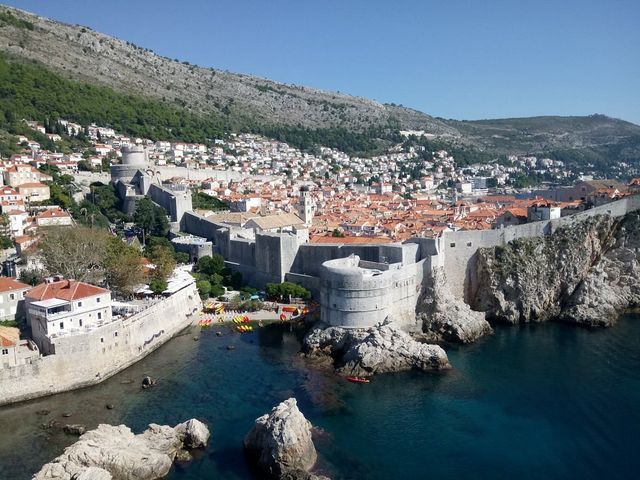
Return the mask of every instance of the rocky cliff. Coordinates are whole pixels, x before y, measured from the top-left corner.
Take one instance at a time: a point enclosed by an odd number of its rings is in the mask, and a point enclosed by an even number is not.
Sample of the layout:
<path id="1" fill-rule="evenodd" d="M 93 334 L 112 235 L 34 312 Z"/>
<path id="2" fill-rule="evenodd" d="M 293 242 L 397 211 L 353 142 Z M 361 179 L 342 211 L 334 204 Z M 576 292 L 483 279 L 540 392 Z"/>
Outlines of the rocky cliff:
<path id="1" fill-rule="evenodd" d="M 437 267 L 425 282 L 426 286 L 418 302 L 417 309 L 417 319 L 422 325 L 423 339 L 427 341 L 439 342 L 472 343 L 481 337 L 493 333 L 492 328 L 485 318 L 485 313 L 474 311 L 462 299 L 451 294 L 447 284 L 446 275 L 442 267 Z"/>
<path id="2" fill-rule="evenodd" d="M 471 286 L 470 304 L 473 309 L 486 312 L 489 319 L 509 323 L 540 322 L 552 319 L 589 326 L 610 326 L 623 310 L 640 304 L 640 214 L 634 211 L 619 219 L 603 216 L 593 217 L 562 228 L 545 237 L 515 240 L 503 246 L 478 250 L 476 258 L 477 284 Z"/>

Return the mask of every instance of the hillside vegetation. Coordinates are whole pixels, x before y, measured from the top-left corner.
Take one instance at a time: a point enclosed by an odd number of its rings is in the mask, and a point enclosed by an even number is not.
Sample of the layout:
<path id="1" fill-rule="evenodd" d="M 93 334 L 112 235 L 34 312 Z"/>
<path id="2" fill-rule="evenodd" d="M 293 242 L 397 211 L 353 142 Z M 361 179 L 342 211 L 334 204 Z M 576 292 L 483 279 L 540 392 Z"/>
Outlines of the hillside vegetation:
<path id="1" fill-rule="evenodd" d="M 78 25 L 65 24 L 0 5 L 0 52 L 5 52 L 0 90 L 4 113 L 15 107 L 15 114 L 36 119 L 60 115 L 83 123 L 94 122 L 108 125 L 133 135 L 191 141 L 203 141 L 226 132 L 254 132 L 282 140 L 305 150 L 318 145 L 334 147 L 351 154 L 374 154 L 399 141 L 399 130 L 422 130 L 435 136 L 434 146 L 465 151 L 465 163 L 488 161 L 505 154 L 530 154 L 547 156 L 573 164 L 605 165 L 622 160 L 636 167 L 640 164 L 640 126 L 601 115 L 582 117 L 542 117 L 473 121 L 445 120 L 408 108 L 344 94 L 275 82 L 261 78 L 201 67 L 160 56 L 149 50 Z"/>

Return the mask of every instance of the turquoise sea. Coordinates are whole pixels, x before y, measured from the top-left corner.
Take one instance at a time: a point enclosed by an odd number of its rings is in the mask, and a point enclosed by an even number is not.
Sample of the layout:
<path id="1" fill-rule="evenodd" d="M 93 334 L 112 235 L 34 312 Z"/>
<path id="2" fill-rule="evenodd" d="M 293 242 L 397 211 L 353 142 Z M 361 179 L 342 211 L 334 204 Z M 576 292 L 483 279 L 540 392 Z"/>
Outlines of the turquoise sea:
<path id="1" fill-rule="evenodd" d="M 99 386 L 0 409 L 0 479 L 26 479 L 74 440 L 55 429 L 43 430 L 40 425 L 51 420 L 85 423 L 91 428 L 99 423 L 125 423 L 139 433 L 150 422 L 172 425 L 192 417 L 203 419 L 213 431 L 210 446 L 188 464 L 175 467 L 170 479 L 253 478 L 242 453 L 242 439 L 257 416 L 267 412 L 280 401 L 295 395 L 302 411 L 321 430 L 316 436 L 320 469 L 334 479 L 514 479 L 633 479 L 640 473 L 640 316 L 630 315 L 608 330 L 588 330 L 565 325 L 549 324 L 526 327 L 497 327 L 496 334 L 469 347 L 446 347 L 454 370 L 437 374 L 405 373 L 377 377 L 368 385 L 350 384 L 328 371 L 310 367 L 298 354 L 302 332 L 274 326 L 243 335 L 230 333 L 217 338 L 215 327 L 202 333 L 197 343 L 188 331 L 136 365 Z M 141 391 L 139 380 L 147 373 L 160 379 L 157 388 Z M 35 413 L 43 408 L 52 411 L 46 417 Z M 112 411 L 105 408 L 107 402 L 116 405 Z M 68 418 L 61 417 L 65 411 L 73 414 Z M 225 349 L 231 343 L 236 350 Z"/>

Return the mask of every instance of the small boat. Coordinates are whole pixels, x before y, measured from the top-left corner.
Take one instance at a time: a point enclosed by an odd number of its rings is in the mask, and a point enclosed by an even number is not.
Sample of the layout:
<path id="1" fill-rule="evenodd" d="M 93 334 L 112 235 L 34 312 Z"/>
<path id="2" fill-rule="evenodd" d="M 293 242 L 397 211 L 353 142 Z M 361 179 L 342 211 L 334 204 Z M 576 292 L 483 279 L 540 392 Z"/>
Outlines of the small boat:
<path id="1" fill-rule="evenodd" d="M 370 383 L 370 381 L 368 378 L 356 376 L 346 376 L 345 379 L 353 383 Z"/>

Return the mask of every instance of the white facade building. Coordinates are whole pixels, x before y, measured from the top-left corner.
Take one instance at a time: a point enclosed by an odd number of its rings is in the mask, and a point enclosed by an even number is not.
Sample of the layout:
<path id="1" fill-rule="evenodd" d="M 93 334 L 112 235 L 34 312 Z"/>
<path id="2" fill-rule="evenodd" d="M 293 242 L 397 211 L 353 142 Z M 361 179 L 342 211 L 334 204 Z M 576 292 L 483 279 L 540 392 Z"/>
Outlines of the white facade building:
<path id="1" fill-rule="evenodd" d="M 33 339 L 44 354 L 54 353 L 52 346 L 56 337 L 87 332 L 112 321 L 111 291 L 86 283 L 63 279 L 49 279 L 28 292 L 25 298 L 26 304 L 27 321 L 31 328 Z"/>

